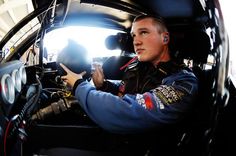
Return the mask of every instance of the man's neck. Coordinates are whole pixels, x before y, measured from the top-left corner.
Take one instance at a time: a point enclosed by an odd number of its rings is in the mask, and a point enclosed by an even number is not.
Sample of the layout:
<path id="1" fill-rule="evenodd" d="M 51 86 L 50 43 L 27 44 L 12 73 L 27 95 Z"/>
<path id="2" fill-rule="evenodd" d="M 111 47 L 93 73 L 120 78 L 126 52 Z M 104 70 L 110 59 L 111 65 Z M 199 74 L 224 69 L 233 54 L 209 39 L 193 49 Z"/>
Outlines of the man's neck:
<path id="1" fill-rule="evenodd" d="M 162 53 L 159 59 L 158 60 L 154 60 L 156 61 L 152 63 L 156 68 L 157 66 L 160 62 L 166 62 L 170 61 L 171 57 L 170 59 L 169 49 L 167 48 L 165 48 Z"/>

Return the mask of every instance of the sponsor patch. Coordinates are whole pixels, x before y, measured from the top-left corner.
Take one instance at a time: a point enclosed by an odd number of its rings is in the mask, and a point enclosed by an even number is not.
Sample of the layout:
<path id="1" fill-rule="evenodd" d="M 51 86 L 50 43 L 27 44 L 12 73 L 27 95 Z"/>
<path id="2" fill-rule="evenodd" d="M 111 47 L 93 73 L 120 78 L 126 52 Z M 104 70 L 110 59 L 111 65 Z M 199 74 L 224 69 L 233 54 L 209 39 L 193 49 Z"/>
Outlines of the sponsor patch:
<path id="1" fill-rule="evenodd" d="M 152 110 L 154 107 L 150 94 L 149 96 L 148 93 L 144 93 L 144 98 L 146 107 L 148 110 Z"/>
<path id="2" fill-rule="evenodd" d="M 177 90 L 171 86 L 161 85 L 163 86 L 160 86 L 153 91 L 154 95 L 162 101 L 162 103 L 167 104 L 167 105 L 175 103 L 181 100 L 184 95 L 184 93 L 178 90 Z"/>
<path id="3" fill-rule="evenodd" d="M 151 110 L 154 108 L 154 105 L 152 101 L 151 96 L 146 93 L 144 94 L 138 94 L 136 95 L 136 99 L 138 103 L 139 104 L 146 109 Z"/>
<path id="4" fill-rule="evenodd" d="M 162 109 L 166 108 L 164 106 L 164 105 L 160 99 L 159 97 L 158 99 L 154 90 L 153 95 L 153 96 L 155 100 L 157 107 L 157 108 Z"/>

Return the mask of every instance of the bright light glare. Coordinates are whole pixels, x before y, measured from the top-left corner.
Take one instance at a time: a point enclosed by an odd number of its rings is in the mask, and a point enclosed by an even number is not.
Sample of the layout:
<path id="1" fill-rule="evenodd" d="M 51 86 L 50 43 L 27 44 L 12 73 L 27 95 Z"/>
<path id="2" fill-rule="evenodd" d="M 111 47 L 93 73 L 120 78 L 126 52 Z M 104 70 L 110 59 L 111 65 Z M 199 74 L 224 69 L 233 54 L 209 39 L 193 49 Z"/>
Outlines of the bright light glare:
<path id="1" fill-rule="evenodd" d="M 61 51 L 67 44 L 68 43 L 68 39 L 71 39 L 76 41 L 81 45 L 82 45 L 87 49 L 88 53 L 89 60 L 90 60 L 95 57 L 103 57 L 116 56 L 120 55 L 121 50 L 110 50 L 105 47 L 105 40 L 107 36 L 116 34 L 121 31 L 116 30 L 101 28 L 90 27 L 80 26 L 70 26 L 72 27 L 67 27 L 59 29 L 54 30 L 46 34 L 44 40 L 44 45 L 47 49 L 48 54 L 49 58 L 48 61 L 55 61 L 57 56 L 57 53 Z"/>
<path id="2" fill-rule="evenodd" d="M 226 0 L 219 0 L 221 7 L 224 19 L 224 23 L 229 37 L 230 55 L 230 64 L 231 68 L 230 69 L 230 73 L 233 79 L 232 80 L 236 87 L 236 52 L 235 54 L 236 48 L 236 28 L 236 21 L 232 19 L 235 14 L 235 11 L 236 1 L 230 0 L 232 1 Z"/>

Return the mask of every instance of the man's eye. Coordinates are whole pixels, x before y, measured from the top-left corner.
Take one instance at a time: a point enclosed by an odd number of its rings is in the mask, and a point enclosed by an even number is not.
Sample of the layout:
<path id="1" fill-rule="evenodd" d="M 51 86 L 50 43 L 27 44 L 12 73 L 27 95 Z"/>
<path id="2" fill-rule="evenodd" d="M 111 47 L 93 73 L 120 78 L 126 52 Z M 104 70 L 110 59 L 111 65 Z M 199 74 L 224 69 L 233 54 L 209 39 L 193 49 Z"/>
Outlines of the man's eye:
<path id="1" fill-rule="evenodd" d="M 145 31 L 140 32 L 141 35 L 145 35 L 149 32 Z"/>

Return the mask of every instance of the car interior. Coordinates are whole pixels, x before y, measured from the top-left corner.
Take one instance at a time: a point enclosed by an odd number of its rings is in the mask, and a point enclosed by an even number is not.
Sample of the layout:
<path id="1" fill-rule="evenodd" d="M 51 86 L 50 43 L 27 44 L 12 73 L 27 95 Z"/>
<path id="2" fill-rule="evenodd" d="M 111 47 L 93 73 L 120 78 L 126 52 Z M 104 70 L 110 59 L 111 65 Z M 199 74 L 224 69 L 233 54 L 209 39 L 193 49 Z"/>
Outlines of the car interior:
<path id="1" fill-rule="evenodd" d="M 218 0 L 210 0 L 206 1 L 200 0 L 183 0 L 179 1 L 173 0 L 157 0 L 153 1 L 131 0 L 50 0 L 32 0 L 34 7 L 34 11 L 24 18 L 13 28 L 8 32 L 0 42 L 0 50 L 9 45 L 10 41 L 18 31 L 34 19 L 38 19 L 39 23 L 35 25 L 37 29 L 12 45 L 9 53 L 1 53 L 0 76 L 1 83 L 0 110 L 0 155 L 25 155 L 79 155 L 105 155 L 146 155 L 152 139 L 146 134 L 125 135 L 113 134 L 102 129 L 92 121 L 80 107 L 77 101 L 71 93 L 71 88 L 66 87 L 65 83 L 60 79 L 64 73 L 59 63 L 65 61 L 73 71 L 79 72 L 83 69 L 87 71 L 86 79 L 91 82 L 91 63 L 97 61 L 102 64 L 106 79 L 120 81 L 125 71 L 120 69 L 135 56 L 130 33 L 132 21 L 137 15 L 148 14 L 160 16 L 164 18 L 170 33 L 170 43 L 171 55 L 184 63 L 193 70 L 199 81 L 199 94 L 188 120 L 178 133 L 175 144 L 179 155 L 221 155 L 233 151 L 234 130 L 231 122 L 235 115 L 235 88 L 228 76 L 229 60 L 228 40 Z M 88 66 L 69 60 L 70 53 L 63 56 L 60 62 L 55 58 L 59 55 L 46 47 L 47 42 L 45 38 L 51 33 L 67 27 L 77 27 L 82 30 L 78 33 L 73 32 L 75 36 L 88 43 L 88 47 L 96 47 L 96 42 L 101 42 L 93 38 L 100 32 L 89 33 L 90 28 L 103 28 L 114 30 L 113 34 L 107 35 L 103 38 L 102 43 L 108 50 L 109 55 L 93 56 Z M 32 50 L 37 57 L 37 61 L 29 63 L 29 50 Z M 57 47 L 60 47 L 59 38 L 55 37 L 53 39 Z M 57 32 L 56 35 L 66 38 L 62 33 Z M 101 51 L 93 51 L 94 55 Z M 84 37 L 79 33 L 85 32 Z M 89 28 L 86 32 L 83 27 Z"/>

